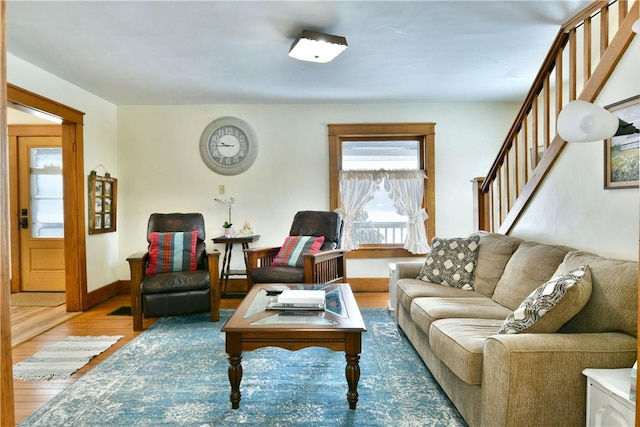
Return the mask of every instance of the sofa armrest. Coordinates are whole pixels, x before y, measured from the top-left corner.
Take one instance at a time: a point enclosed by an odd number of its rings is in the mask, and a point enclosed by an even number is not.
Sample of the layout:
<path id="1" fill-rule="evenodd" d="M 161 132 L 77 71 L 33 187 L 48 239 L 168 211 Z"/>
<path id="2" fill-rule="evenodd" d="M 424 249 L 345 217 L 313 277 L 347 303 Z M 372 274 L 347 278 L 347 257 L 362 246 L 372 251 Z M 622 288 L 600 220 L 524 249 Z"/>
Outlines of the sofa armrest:
<path id="1" fill-rule="evenodd" d="M 424 261 L 418 261 L 420 262 L 412 261 L 407 261 L 403 262 L 396 262 L 396 271 L 397 279 L 401 279 L 408 278 L 415 279 L 420 272 L 424 264 Z"/>
<path id="2" fill-rule="evenodd" d="M 586 410 L 586 377 L 581 373 L 584 368 L 614 368 L 631 367 L 636 359 L 636 338 L 622 333 L 613 332 L 586 334 L 531 334 L 497 335 L 488 338 L 484 343 L 482 393 L 482 426 L 541 425 L 584 425 Z"/>

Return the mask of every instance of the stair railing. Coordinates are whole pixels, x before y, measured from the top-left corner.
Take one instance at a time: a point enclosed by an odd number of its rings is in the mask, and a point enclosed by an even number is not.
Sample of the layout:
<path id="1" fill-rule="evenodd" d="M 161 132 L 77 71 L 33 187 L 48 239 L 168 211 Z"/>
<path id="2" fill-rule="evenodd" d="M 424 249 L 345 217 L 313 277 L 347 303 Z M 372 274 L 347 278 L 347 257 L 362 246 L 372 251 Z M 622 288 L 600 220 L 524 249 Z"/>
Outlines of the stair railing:
<path id="1" fill-rule="evenodd" d="M 499 152 L 486 177 L 473 179 L 474 225 L 476 229 L 507 234 L 529 202 L 566 144 L 555 130 L 558 113 L 570 101 L 580 99 L 592 102 L 597 96 L 633 38 L 632 25 L 639 17 L 639 0 L 616 0 L 612 1 L 596 1 L 562 26 L 533 83 Z"/>

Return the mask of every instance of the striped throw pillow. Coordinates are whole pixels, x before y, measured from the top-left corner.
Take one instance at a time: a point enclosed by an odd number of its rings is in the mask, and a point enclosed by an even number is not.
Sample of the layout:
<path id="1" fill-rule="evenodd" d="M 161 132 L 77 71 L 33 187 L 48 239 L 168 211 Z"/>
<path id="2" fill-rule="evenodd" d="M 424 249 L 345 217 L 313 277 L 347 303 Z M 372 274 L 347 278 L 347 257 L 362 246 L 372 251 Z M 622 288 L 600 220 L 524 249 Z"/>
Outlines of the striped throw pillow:
<path id="1" fill-rule="evenodd" d="M 317 237 L 313 236 L 288 236 L 272 263 L 272 266 L 303 267 L 303 254 L 310 252 L 317 252 L 321 247 L 325 239 L 324 236 Z"/>
<path id="2" fill-rule="evenodd" d="M 161 273 L 183 271 L 193 271 L 197 269 L 196 254 L 196 250 L 198 231 L 190 232 L 175 232 L 173 233 L 151 232 L 149 236 L 150 243 L 149 248 L 149 259 L 146 274 L 151 275 Z"/>

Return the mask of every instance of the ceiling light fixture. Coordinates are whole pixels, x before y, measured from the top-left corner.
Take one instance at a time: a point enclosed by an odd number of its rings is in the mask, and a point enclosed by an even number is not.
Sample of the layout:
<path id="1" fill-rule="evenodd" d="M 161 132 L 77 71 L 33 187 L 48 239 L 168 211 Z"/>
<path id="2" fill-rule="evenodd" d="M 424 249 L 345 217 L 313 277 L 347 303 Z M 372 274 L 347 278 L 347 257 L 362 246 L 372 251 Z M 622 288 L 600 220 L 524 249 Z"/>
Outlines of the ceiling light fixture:
<path id="1" fill-rule="evenodd" d="M 291 47 L 288 55 L 293 58 L 300 60 L 321 63 L 326 63 L 332 60 L 348 47 L 345 37 L 338 36 L 304 30 L 293 43 Z"/>
<path id="2" fill-rule="evenodd" d="M 567 142 L 588 142 L 606 139 L 615 136 L 628 135 L 640 132 L 635 126 L 620 119 L 617 116 L 603 108 L 582 100 L 576 100 L 567 104 L 561 111 L 558 116 L 557 123 L 557 130 L 559 135 Z"/>

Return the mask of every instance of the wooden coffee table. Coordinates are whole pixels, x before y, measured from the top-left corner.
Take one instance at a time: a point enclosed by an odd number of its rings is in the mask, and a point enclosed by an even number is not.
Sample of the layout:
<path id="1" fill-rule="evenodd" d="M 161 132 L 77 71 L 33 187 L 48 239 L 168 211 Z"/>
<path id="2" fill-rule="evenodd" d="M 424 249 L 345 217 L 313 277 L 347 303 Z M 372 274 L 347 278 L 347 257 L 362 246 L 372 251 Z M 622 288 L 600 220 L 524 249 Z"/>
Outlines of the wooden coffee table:
<path id="1" fill-rule="evenodd" d="M 361 334 L 367 330 L 349 284 L 341 283 L 326 285 L 270 284 L 254 285 L 231 317 L 221 329 L 226 335 L 226 350 L 229 360 L 228 374 L 231 387 L 230 399 L 233 409 L 237 409 L 241 400 L 240 385 L 243 371 L 241 366 L 242 352 L 270 346 L 275 346 L 294 351 L 313 346 L 323 347 L 336 351 L 344 351 L 346 355 L 346 376 L 348 387 L 347 399 L 350 409 L 355 409 L 358 398 L 357 386 L 360 376 L 359 362 L 361 350 Z M 273 288 L 286 289 L 323 289 L 327 292 L 325 311 L 284 312 L 279 310 L 266 310 L 266 304 L 270 298 L 264 290 Z"/>

